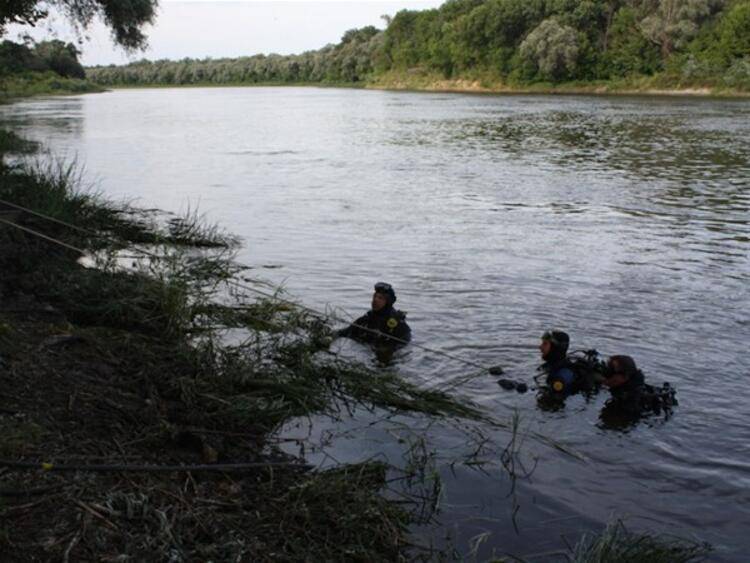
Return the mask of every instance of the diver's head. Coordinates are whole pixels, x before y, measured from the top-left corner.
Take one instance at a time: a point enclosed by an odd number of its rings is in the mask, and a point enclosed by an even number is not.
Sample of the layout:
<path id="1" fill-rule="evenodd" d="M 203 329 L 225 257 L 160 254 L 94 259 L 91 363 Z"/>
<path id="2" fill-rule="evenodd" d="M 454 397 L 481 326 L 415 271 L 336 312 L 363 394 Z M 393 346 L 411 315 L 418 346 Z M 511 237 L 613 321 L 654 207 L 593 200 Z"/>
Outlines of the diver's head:
<path id="1" fill-rule="evenodd" d="M 372 299 L 372 310 L 376 312 L 389 308 L 396 302 L 396 295 L 394 289 L 390 284 L 383 282 L 377 282 L 374 287 L 374 293 Z"/>
<path id="2" fill-rule="evenodd" d="M 607 374 L 608 378 L 615 376 L 621 377 L 622 379 L 627 380 L 638 374 L 638 369 L 634 360 L 632 357 L 625 355 L 616 355 L 609 358 L 607 364 Z"/>
<path id="3" fill-rule="evenodd" d="M 542 358 L 545 362 L 555 362 L 564 358 L 567 353 L 570 339 L 568 334 L 562 331 L 553 330 L 544 332 L 541 338 L 541 342 L 539 347 Z"/>

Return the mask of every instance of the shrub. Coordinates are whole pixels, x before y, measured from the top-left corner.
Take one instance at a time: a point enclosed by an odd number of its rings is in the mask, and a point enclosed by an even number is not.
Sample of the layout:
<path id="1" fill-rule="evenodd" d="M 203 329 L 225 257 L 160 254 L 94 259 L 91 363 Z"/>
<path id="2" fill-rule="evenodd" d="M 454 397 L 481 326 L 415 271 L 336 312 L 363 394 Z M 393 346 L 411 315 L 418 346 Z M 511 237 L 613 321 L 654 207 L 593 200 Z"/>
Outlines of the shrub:
<path id="1" fill-rule="evenodd" d="M 580 44 L 578 34 L 575 29 L 560 23 L 557 18 L 552 17 L 544 21 L 531 32 L 522 43 L 520 47 L 520 54 L 523 61 L 536 66 L 539 77 L 556 81 L 574 76 L 577 66 L 580 50 Z"/>

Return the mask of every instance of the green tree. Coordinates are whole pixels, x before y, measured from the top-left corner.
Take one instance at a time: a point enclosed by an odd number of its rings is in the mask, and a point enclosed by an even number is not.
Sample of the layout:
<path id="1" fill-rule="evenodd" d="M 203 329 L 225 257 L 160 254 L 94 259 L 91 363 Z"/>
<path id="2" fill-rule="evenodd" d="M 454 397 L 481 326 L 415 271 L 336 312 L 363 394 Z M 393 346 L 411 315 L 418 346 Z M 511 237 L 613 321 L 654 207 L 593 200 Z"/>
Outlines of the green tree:
<path id="1" fill-rule="evenodd" d="M 0 0 L 0 36 L 4 33 L 5 27 L 10 23 L 18 23 L 32 26 L 48 16 L 50 7 L 58 9 L 78 28 L 85 30 L 97 16 L 111 29 L 114 41 L 127 49 L 137 49 L 145 46 L 146 38 L 142 30 L 143 26 L 154 21 L 158 0 Z"/>
<path id="2" fill-rule="evenodd" d="M 674 50 L 683 48 L 692 39 L 696 36 L 700 28 L 700 24 L 711 16 L 724 5 L 724 0 L 648 0 L 644 2 L 636 2 L 649 13 L 640 21 L 640 29 L 645 37 L 660 47 L 664 59 L 668 58 Z"/>
<path id="3" fill-rule="evenodd" d="M 5 75 L 17 73 L 29 70 L 44 70 L 44 66 L 31 49 L 25 45 L 12 42 L 7 40 L 0 43 L 0 75 Z"/>
<path id="4" fill-rule="evenodd" d="M 47 12 L 43 4 L 35 0 L 0 0 L 0 35 L 4 34 L 4 27 L 11 23 L 16 23 L 24 25 L 33 25 L 40 20 L 47 16 Z"/>
<path id="5" fill-rule="evenodd" d="M 557 17 L 552 17 L 545 20 L 531 32 L 521 44 L 519 52 L 523 61 L 536 69 L 539 77 L 556 81 L 572 77 L 575 73 L 580 52 L 580 43 L 577 31 L 570 27 L 560 23 Z"/>
<path id="6" fill-rule="evenodd" d="M 58 40 L 38 42 L 33 48 L 33 52 L 39 60 L 43 62 L 45 67 L 64 77 L 77 78 L 85 79 L 85 72 L 82 66 L 78 60 L 79 52 L 75 45 Z"/>
<path id="7" fill-rule="evenodd" d="M 496 65 L 507 57 L 507 49 L 516 47 L 521 39 L 544 19 L 546 13 L 543 0 L 489 0 L 476 8 L 458 21 L 458 40 L 463 52 L 464 66 L 471 66 L 478 63 Z"/>
<path id="8" fill-rule="evenodd" d="M 609 75 L 622 77 L 635 74 L 651 75 L 663 68 L 659 46 L 650 41 L 640 32 L 638 19 L 635 10 L 625 6 L 617 12 L 608 28 L 607 37 L 607 48 L 604 55 L 604 66 Z"/>
<path id="9" fill-rule="evenodd" d="M 690 80 L 708 81 L 718 77 L 719 72 L 725 72 L 724 82 L 731 86 L 748 83 L 745 77 L 748 62 L 750 58 L 750 0 L 735 1 L 726 9 L 709 25 L 704 26 L 699 34 L 689 47 L 687 56 L 679 61 L 681 75 Z"/>
<path id="10" fill-rule="evenodd" d="M 750 2 L 746 1 L 734 5 L 727 11 L 721 21 L 719 30 L 718 47 L 723 57 L 729 62 L 740 57 L 750 57 Z"/>

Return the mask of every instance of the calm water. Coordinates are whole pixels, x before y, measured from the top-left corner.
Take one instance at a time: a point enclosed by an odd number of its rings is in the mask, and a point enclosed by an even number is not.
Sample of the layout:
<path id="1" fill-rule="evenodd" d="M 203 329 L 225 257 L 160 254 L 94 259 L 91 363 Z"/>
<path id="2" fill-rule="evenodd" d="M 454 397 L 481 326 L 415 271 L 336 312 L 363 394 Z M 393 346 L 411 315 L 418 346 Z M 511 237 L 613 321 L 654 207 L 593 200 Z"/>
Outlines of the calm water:
<path id="1" fill-rule="evenodd" d="M 503 418 L 518 407 L 525 427 L 560 441 L 586 457 L 584 462 L 527 439 L 521 458 L 536 471 L 516 487 L 518 533 L 512 527 L 508 479 L 496 465 L 486 473 L 445 467 L 449 458 L 467 454 L 466 437 L 457 431 L 432 430 L 446 490 L 436 543 L 447 532 L 467 554 L 472 537 L 490 532 L 478 551 L 480 559 L 504 550 L 520 556 L 558 549 L 614 517 L 626 517 L 631 528 L 678 534 L 714 543 L 714 559 L 741 561 L 750 547 L 750 401 L 747 353 L 750 334 L 750 103 L 739 101 L 627 98 L 477 96 L 318 89 L 229 89 L 133 90 L 80 97 L 34 100 L 0 108 L 0 118 L 61 156 L 77 156 L 105 194 L 173 211 L 196 207 L 246 241 L 240 259 L 312 307 L 334 304 L 354 316 L 368 307 L 372 282 L 383 279 L 396 285 L 400 307 L 408 311 L 416 342 L 487 364 L 502 364 L 513 378 L 530 379 L 538 362 L 537 339 L 546 327 L 559 327 L 571 333 L 573 347 L 633 355 L 651 382 L 672 381 L 681 402 L 672 419 L 646 422 L 624 432 L 603 428 L 598 420 L 604 394 L 589 402 L 574 397 L 560 413 L 538 411 L 533 395 L 504 392 L 489 375 L 471 380 L 459 390 Z M 399 357 L 397 368 L 409 378 L 429 385 L 447 383 L 472 371 L 461 364 L 413 347 Z M 394 446 L 380 442 L 390 435 L 379 427 L 357 430 L 331 448 L 337 459 L 354 460 Z M 339 343 L 339 352 L 367 359 L 367 352 L 352 343 Z M 502 446 L 508 435 L 493 431 L 493 440 Z"/>

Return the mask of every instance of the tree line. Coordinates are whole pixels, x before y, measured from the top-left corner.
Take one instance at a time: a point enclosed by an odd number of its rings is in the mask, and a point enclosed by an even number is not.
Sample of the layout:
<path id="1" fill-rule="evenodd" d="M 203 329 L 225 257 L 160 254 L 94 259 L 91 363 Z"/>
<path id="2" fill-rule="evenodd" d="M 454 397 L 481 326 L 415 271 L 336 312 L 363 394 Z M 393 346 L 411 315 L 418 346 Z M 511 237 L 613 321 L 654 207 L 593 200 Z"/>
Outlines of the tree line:
<path id="1" fill-rule="evenodd" d="M 53 11 L 65 17 L 79 33 L 85 32 L 96 18 L 101 19 L 111 31 L 114 42 L 127 50 L 135 50 L 145 46 L 146 38 L 142 27 L 154 21 L 158 0 L 0 0 L 0 38 L 6 35 L 8 25 L 12 24 L 33 27 L 48 18 Z M 79 60 L 80 50 L 72 43 L 67 43 L 56 39 L 36 43 L 27 36 L 21 44 L 4 39 L 0 44 L 0 97 L 4 97 L 58 91 L 92 91 L 98 89 L 83 80 L 86 74 Z"/>
<path id="2" fill-rule="evenodd" d="M 750 85 L 750 0 L 449 0 L 437 10 L 399 12 L 385 31 L 382 66 L 390 68 L 426 67 L 448 77 L 459 76 L 479 70 L 490 72 L 507 81 L 525 83 L 542 81 L 557 82 L 576 80 L 608 80 L 639 75 L 652 76 L 658 73 L 684 74 L 687 79 L 720 79 L 731 76 Z"/>
<path id="3" fill-rule="evenodd" d="M 78 59 L 80 53 L 75 45 L 58 40 L 43 41 L 38 43 L 29 42 L 24 44 L 20 44 L 7 40 L 0 43 L 0 77 L 4 77 L 31 72 L 46 72 L 50 71 L 62 77 L 83 79 L 86 75 L 85 71 Z"/>
<path id="4" fill-rule="evenodd" d="M 56 11 L 67 18 L 79 31 L 85 31 L 97 17 L 110 29 L 114 42 L 128 50 L 143 48 L 146 43 L 146 37 L 143 31 L 144 26 L 154 21 L 159 0 L 0 0 L 0 36 L 5 35 L 7 24 L 18 24 L 32 27 L 49 17 L 51 11 Z"/>
<path id="5" fill-rule="evenodd" d="M 260 54 L 246 57 L 202 60 L 187 58 L 179 61 L 161 60 L 153 61 L 143 60 L 126 65 L 118 66 L 112 65 L 87 68 L 87 76 L 92 80 L 103 85 L 165 84 L 169 85 L 214 84 L 307 83 L 358 83 L 368 80 L 374 73 L 376 59 L 383 46 L 384 33 L 372 25 L 363 28 L 347 31 L 339 43 L 296 55 Z"/>
<path id="6" fill-rule="evenodd" d="M 371 26 L 346 32 L 339 43 L 296 55 L 258 55 L 229 59 L 144 60 L 121 66 L 101 66 L 87 69 L 87 77 L 101 85 L 315 83 L 365 84 L 389 73 L 426 73 L 445 78 L 479 78 L 511 84 L 611 81 L 641 77 L 664 77 L 664 82 L 750 89 L 750 0 L 448 0 L 439 8 L 427 10 L 405 10 L 388 19 L 384 31 Z"/>

